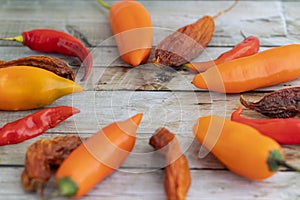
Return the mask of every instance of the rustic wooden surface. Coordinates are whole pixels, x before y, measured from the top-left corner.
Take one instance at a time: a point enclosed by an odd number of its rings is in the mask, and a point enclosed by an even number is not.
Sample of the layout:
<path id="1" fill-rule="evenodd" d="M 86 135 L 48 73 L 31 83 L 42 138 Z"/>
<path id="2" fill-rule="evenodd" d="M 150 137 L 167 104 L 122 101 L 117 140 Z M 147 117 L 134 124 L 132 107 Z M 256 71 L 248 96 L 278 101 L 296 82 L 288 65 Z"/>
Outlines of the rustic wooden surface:
<path id="1" fill-rule="evenodd" d="M 148 142 L 151 135 L 157 128 L 163 126 L 176 133 L 189 162 L 192 176 L 192 183 L 187 199 L 252 199 L 293 200 L 300 199 L 300 174 L 283 169 L 268 180 L 260 181 L 252 181 L 238 176 L 230 172 L 210 154 L 203 158 L 198 157 L 200 145 L 194 140 L 191 129 L 198 117 L 210 114 L 216 114 L 228 117 L 239 105 L 239 95 L 225 95 L 199 90 L 190 83 L 195 74 L 183 69 L 160 69 L 148 64 L 135 68 L 128 66 L 120 59 L 110 29 L 107 10 L 103 9 L 93 0 L 32 0 L 28 1 L 16 0 L 0 0 L 0 37 L 8 37 L 18 35 L 23 31 L 38 28 L 52 28 L 68 32 L 80 38 L 93 51 L 94 63 L 92 76 L 87 82 L 81 83 L 85 88 L 84 92 L 63 97 L 49 106 L 72 105 L 80 109 L 81 113 L 76 115 L 38 137 L 24 142 L 20 144 L 0 147 L 0 199 L 11 200 L 38 199 L 38 195 L 24 192 L 20 184 L 20 175 L 23 169 L 25 152 L 28 146 L 38 139 L 52 137 L 65 134 L 77 134 L 86 137 L 111 122 L 125 119 L 138 112 L 144 112 L 144 117 L 137 134 L 137 142 L 134 152 L 118 171 L 96 186 L 84 199 L 102 200 L 137 199 L 165 199 L 163 184 L 163 158 L 154 153 Z M 205 52 L 195 60 L 205 60 L 214 58 L 243 40 L 240 31 L 247 35 L 254 35 L 260 38 L 262 50 L 277 46 L 300 42 L 300 1 L 241 1 L 232 11 L 221 16 L 215 20 L 216 28 L 213 38 Z M 151 14 L 155 31 L 154 46 L 168 34 L 182 26 L 193 22 L 204 15 L 213 15 L 232 4 L 232 1 L 141 1 Z M 0 41 L 0 60 L 10 60 L 31 55 L 41 54 L 15 43 Z M 269 92 L 282 88 L 299 85 L 300 79 L 293 81 L 244 93 L 246 97 L 254 100 Z M 284 146 L 287 162 L 300 166 L 300 145 L 295 145 Z M 34 111 L 5 112 L 0 110 L 0 126 L 27 115 Z M 49 54 L 67 61 L 72 69 L 78 74 L 78 83 L 83 71 L 78 60 L 74 58 L 55 54 Z M 263 116 L 246 109 L 244 115 L 251 118 L 259 118 Z M 54 184 L 52 179 L 47 187 L 46 193 L 54 191 Z M 52 199 L 67 199 L 60 197 Z"/>

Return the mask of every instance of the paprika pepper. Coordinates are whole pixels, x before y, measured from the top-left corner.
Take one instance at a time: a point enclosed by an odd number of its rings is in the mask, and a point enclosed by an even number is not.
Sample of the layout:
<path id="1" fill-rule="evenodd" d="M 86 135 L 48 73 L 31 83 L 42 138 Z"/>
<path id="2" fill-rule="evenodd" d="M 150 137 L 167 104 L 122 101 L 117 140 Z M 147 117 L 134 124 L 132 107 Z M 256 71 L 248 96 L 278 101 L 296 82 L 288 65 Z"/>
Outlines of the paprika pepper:
<path id="1" fill-rule="evenodd" d="M 42 110 L 36 112 L 13 122 L 8 123 L 1 128 L 0 129 L 0 146 L 12 144 L 16 144 L 37 136 L 43 133 L 50 128 L 53 128 L 61 122 L 73 115 L 80 112 L 78 109 L 72 107 L 66 106 L 58 106 L 56 107 L 46 108 Z"/>
<path id="2" fill-rule="evenodd" d="M 64 55 L 68 55 L 78 57 L 83 63 L 85 70 L 85 76 L 81 79 L 82 81 L 87 79 L 91 72 L 93 61 L 91 53 L 89 51 L 80 40 L 73 36 L 64 32 L 56 30 L 50 29 L 33 29 L 35 30 L 25 31 L 20 35 L 15 37 L 9 38 L 1 38 L 0 40 L 7 40 L 19 42 L 33 50 L 41 52 L 52 53 L 50 52 L 56 53 L 60 53 Z"/>
<path id="3" fill-rule="evenodd" d="M 50 104 L 60 97 L 76 92 L 81 92 L 84 88 L 75 82 L 65 78 L 63 78 L 47 70 L 35 67 L 27 66 L 11 66 L 11 67 L 0 68 L 0 110 L 26 110 L 44 107 Z"/>
<path id="4" fill-rule="evenodd" d="M 231 120 L 234 121 L 248 125 L 254 128 L 260 132 L 260 133 L 276 140 L 278 143 L 283 144 L 289 145 L 300 144 L 300 119 L 294 118 L 283 118 L 265 119 L 261 119 L 257 120 L 253 119 L 248 119 L 244 117 L 240 116 L 242 109 L 240 106 L 236 111 L 233 112 L 231 116 Z"/>

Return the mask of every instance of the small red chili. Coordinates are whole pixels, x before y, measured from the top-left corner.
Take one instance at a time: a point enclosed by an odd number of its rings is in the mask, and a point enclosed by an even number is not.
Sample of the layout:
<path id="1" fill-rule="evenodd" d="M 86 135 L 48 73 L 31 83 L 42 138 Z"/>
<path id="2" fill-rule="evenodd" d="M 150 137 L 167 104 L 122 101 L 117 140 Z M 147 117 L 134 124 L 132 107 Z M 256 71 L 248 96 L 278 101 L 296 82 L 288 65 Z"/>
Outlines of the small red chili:
<path id="1" fill-rule="evenodd" d="M 252 55 L 258 52 L 260 46 L 260 42 L 258 38 L 254 36 L 250 36 L 246 38 L 242 41 L 243 42 L 238 43 L 235 47 L 230 50 L 223 53 L 217 58 L 215 60 L 204 62 L 195 62 L 182 65 L 194 71 L 201 72 L 203 72 L 212 67 L 216 65 L 230 61 L 235 59 Z"/>
<path id="2" fill-rule="evenodd" d="M 89 51 L 80 40 L 73 36 L 67 33 L 51 29 L 35 29 L 33 30 L 27 31 L 18 36 L 10 38 L 0 38 L 0 40 L 4 40 L 13 41 L 19 42 L 33 50 L 41 52 L 50 53 L 59 53 L 65 55 L 74 56 L 79 58 L 83 63 L 85 70 L 85 76 L 81 79 L 82 81 L 86 80 L 91 72 L 92 66 L 93 61 L 91 53 Z"/>
<path id="3" fill-rule="evenodd" d="M 40 135 L 50 128 L 52 128 L 72 115 L 81 112 L 77 109 L 69 106 L 58 106 L 44 109 L 36 112 L 13 122 L 8 123 L 1 128 L 0 129 L 0 146 L 12 144 L 16 144 L 37 136 Z"/>
<path id="4" fill-rule="evenodd" d="M 300 119 L 294 118 L 285 118 L 263 119 L 258 120 L 252 119 L 248 119 L 241 116 L 240 115 L 242 111 L 242 109 L 240 106 L 236 111 L 233 112 L 231 116 L 231 120 L 234 121 L 248 125 L 254 128 L 260 132 L 260 133 L 273 139 L 282 144 L 300 144 Z"/>

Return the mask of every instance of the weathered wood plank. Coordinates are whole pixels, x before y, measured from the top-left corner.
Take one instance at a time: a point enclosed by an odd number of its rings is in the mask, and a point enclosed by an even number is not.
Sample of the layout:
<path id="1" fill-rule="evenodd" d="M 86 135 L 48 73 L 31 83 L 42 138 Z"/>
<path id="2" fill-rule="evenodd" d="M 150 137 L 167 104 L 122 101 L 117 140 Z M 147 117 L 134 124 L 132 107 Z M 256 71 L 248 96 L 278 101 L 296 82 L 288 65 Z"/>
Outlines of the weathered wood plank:
<path id="1" fill-rule="evenodd" d="M 191 82 L 196 74 L 183 68 L 179 69 L 174 69 L 170 67 L 163 67 L 165 68 L 158 67 L 150 63 L 133 68 L 125 64 L 119 57 L 116 47 L 106 47 L 102 48 L 90 48 L 94 57 L 94 64 L 91 76 L 87 82 L 79 83 L 85 85 L 85 90 L 137 90 L 135 89 L 144 90 L 160 90 L 165 89 L 173 91 L 189 91 L 193 92 L 195 90 L 200 91 L 202 90 L 195 87 L 191 84 Z M 0 50 L 1 60 L 11 60 L 32 55 L 45 55 L 45 54 L 32 51 L 26 48 L 16 47 L 1 47 Z M 80 80 L 83 75 L 83 67 L 80 67 L 80 63 L 79 60 L 73 57 L 54 54 L 46 54 L 48 55 L 57 57 L 66 61 L 74 72 L 77 73 L 77 80 Z M 204 61 L 215 58 L 223 52 L 229 49 L 227 48 L 207 48 L 207 51 L 200 55 L 195 61 Z M 256 91 L 272 91 L 287 87 L 300 86 L 300 78 L 292 81 L 264 88 L 257 89 Z M 159 87 L 146 86 L 144 85 L 154 84 Z M 262 51 L 268 48 L 261 48 Z M 153 53 L 151 57 L 153 59 Z"/>
<path id="2" fill-rule="evenodd" d="M 0 16 L 2 20 L 0 23 L 1 27 L 0 33 L 1 37 L 7 37 L 20 34 L 23 31 L 41 27 L 58 29 L 64 31 L 68 31 L 67 26 L 71 26 L 83 34 L 94 47 L 111 36 L 108 19 L 108 12 L 100 7 L 95 1 L 43 1 L 36 1 L 32 4 L 21 1 L 6 1 L 2 0 Z M 241 40 L 240 30 L 248 34 L 253 34 L 260 37 L 262 45 L 267 46 L 281 45 L 289 43 L 294 43 L 299 41 L 299 37 L 295 33 L 300 31 L 296 23 L 297 17 L 294 13 L 300 6 L 298 3 L 292 2 L 268 1 L 240 1 L 236 8 L 216 19 L 216 30 L 213 39 L 210 44 L 212 46 L 232 46 Z M 153 25 L 156 29 L 154 44 L 156 44 L 169 33 L 158 29 L 162 28 L 174 31 L 180 27 L 193 22 L 205 15 L 214 15 L 219 11 L 224 9 L 231 5 L 233 1 L 218 1 L 218 3 L 207 1 L 186 1 L 183 8 L 181 1 L 172 1 L 172 5 L 167 1 L 141 1 L 149 11 L 153 20 Z M 22 12 L 22 22 L 16 13 Z M 16 45 L 6 42 L 0 42 L 3 45 Z"/>
<path id="3" fill-rule="evenodd" d="M 266 180 L 262 181 L 251 181 L 235 175 L 230 172 L 222 170 L 218 171 L 206 170 L 191 170 L 192 180 L 192 184 L 188 193 L 187 199 L 261 199 L 284 200 L 296 200 L 300 198 L 300 193 L 298 189 L 300 185 L 299 178 L 299 174 L 291 172 L 281 172 Z M 132 199 L 165 199 L 165 195 L 163 185 L 164 174 L 163 170 L 157 170 L 147 173 L 125 173 L 117 171 L 94 188 L 88 195 L 80 198 L 84 200 L 90 200 L 111 199 L 115 200 Z M 20 185 L 19 178 L 22 168 L 11 168 L 1 167 L 0 173 L 0 177 L 5 177 L 5 180 L 0 180 L 0 197 L 11 200 L 40 199 L 37 195 L 24 192 Z M 46 191 L 47 195 L 55 190 L 52 180 L 48 185 Z M 58 197 L 57 199 L 62 200 L 67 198 Z"/>

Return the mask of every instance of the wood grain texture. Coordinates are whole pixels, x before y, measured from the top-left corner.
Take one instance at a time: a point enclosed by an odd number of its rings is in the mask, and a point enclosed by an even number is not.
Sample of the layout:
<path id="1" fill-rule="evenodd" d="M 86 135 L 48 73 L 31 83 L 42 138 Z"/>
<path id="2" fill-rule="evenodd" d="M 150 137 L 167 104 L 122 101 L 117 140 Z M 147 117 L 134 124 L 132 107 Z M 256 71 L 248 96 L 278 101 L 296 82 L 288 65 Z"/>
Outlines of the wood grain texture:
<path id="1" fill-rule="evenodd" d="M 138 130 L 136 145 L 132 154 L 115 174 L 109 177 L 82 199 L 105 200 L 113 200 L 166 199 L 163 188 L 164 172 L 163 174 L 164 160 L 148 143 L 149 138 L 157 128 L 164 126 L 176 134 L 189 162 L 193 180 L 187 200 L 205 199 L 280 200 L 296 200 L 300 198 L 299 188 L 300 184 L 299 174 L 284 169 L 269 179 L 260 182 L 248 180 L 229 172 L 213 155 L 209 154 L 204 158 L 199 158 L 200 145 L 193 139 L 192 128 L 198 117 L 211 114 L 221 115 L 229 118 L 231 113 L 240 105 L 239 100 L 240 95 L 226 95 L 197 89 L 190 83 L 195 74 L 183 68 L 160 68 L 151 64 L 152 52 L 148 64 L 135 68 L 130 67 L 120 59 L 116 45 L 110 29 L 107 10 L 103 9 L 93 0 L 33 0 L 29 1 L 15 0 L 0 0 L 0 37 L 8 37 L 18 35 L 23 31 L 39 28 L 52 28 L 71 33 L 83 41 L 92 52 L 94 58 L 93 73 L 87 82 L 79 82 L 83 72 L 83 67 L 77 58 L 55 54 L 47 54 L 65 60 L 78 76 L 76 80 L 85 87 L 83 92 L 66 96 L 48 106 L 71 105 L 80 109 L 81 113 L 75 115 L 44 134 L 20 144 L 0 147 L 0 199 L 13 200 L 38 199 L 37 195 L 24 192 L 20 184 L 20 175 L 23 168 L 26 149 L 35 141 L 42 138 L 49 138 L 66 134 L 78 134 L 83 137 L 87 137 L 112 121 L 123 120 L 139 112 L 144 112 L 143 120 Z M 208 47 L 195 61 L 206 61 L 217 57 L 243 40 L 240 30 L 246 35 L 256 35 L 261 41 L 261 51 L 272 47 L 299 42 L 300 1 L 239 1 L 233 10 L 215 19 L 216 28 L 214 36 Z M 155 29 L 154 47 L 166 36 L 182 26 L 193 22 L 205 15 L 213 15 L 231 5 L 233 1 L 145 1 L 140 1 L 147 9 L 151 15 Z M 0 60 L 10 60 L 31 55 L 43 55 L 19 44 L 0 40 Z M 300 78 L 289 82 L 243 93 L 247 99 L 256 100 L 271 91 L 300 85 Z M 300 145 L 286 145 L 283 146 L 287 161 L 296 166 L 300 166 Z M 0 126 L 25 116 L 36 110 L 12 112 L 0 111 Z M 264 118 L 259 114 L 245 108 L 243 115 L 250 118 Z M 48 194 L 54 190 L 54 184 L 52 179 L 47 188 Z M 116 1 L 105 1 L 110 4 Z M 68 199 L 59 197 L 54 199 Z"/>

